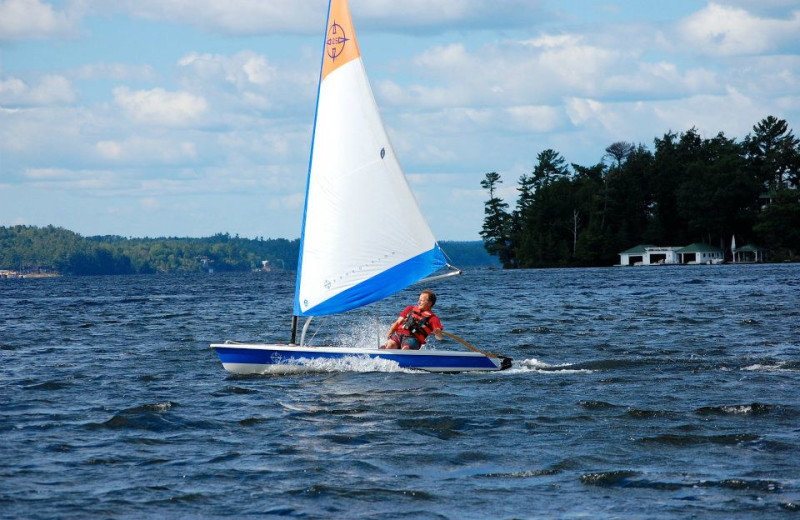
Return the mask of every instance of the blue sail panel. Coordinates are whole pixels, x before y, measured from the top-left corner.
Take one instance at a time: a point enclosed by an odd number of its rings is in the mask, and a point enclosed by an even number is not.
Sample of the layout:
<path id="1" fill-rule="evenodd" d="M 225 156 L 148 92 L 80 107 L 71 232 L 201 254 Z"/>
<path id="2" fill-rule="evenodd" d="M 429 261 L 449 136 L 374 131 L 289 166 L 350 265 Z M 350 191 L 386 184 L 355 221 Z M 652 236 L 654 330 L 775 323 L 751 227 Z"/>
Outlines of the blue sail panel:
<path id="1" fill-rule="evenodd" d="M 295 298 L 294 307 L 294 314 L 298 316 L 316 316 L 340 313 L 369 304 L 389 296 L 413 284 L 436 271 L 446 267 L 447 260 L 437 243 L 432 249 L 408 260 L 361 283 L 303 312 L 300 307 L 299 299 Z"/>

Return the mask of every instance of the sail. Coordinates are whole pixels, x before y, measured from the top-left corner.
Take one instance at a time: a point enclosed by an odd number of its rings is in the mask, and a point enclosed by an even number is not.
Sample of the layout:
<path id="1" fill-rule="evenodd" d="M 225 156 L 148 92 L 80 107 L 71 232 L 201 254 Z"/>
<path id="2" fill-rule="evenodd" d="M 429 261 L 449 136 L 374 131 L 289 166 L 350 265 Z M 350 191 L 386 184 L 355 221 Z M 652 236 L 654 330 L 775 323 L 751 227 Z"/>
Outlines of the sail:
<path id="1" fill-rule="evenodd" d="M 309 316 L 339 313 L 371 303 L 395 293 L 446 266 L 446 260 L 420 210 L 390 143 L 369 83 L 356 39 L 347 0 L 330 0 L 308 176 L 294 306 L 294 315 Z"/>

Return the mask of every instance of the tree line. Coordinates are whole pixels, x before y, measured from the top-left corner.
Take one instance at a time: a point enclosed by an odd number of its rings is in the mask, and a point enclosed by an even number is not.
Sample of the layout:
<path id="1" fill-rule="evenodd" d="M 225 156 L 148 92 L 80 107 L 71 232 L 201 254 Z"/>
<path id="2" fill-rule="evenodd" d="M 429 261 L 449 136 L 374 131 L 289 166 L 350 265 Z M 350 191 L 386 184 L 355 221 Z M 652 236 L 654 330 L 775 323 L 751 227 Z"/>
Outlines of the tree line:
<path id="1" fill-rule="evenodd" d="M 513 210 L 498 194 L 502 180 L 497 172 L 487 173 L 480 185 L 488 192 L 481 235 L 487 251 L 498 258 L 504 267 L 608 266 L 618 262 L 618 253 L 639 244 L 680 246 L 700 241 L 727 250 L 734 235 L 739 246 L 749 242 L 769 250 L 773 260 L 796 260 L 800 249 L 800 143 L 784 120 L 770 116 L 753 126 L 752 132 L 740 141 L 726 137 L 722 132 L 711 138 L 703 138 L 695 128 L 679 133 L 669 132 L 654 141 L 653 151 L 641 144 L 616 142 L 607 147 L 601 161 L 591 166 L 569 165 L 561 154 L 550 148 L 539 153 L 532 171 L 519 177 L 516 204 Z"/>
<path id="2" fill-rule="evenodd" d="M 53 272 L 72 275 L 125 274 L 213 270 L 218 271 L 244 271 L 262 267 L 262 260 L 267 260 L 273 267 L 294 269 L 297 263 L 299 240 L 275 239 L 248 239 L 221 233 L 205 238 L 127 238 L 119 236 L 102 236 L 84 237 L 74 232 L 50 225 L 46 227 L 24 226 L 0 227 L 0 268 L 26 272 Z"/>
<path id="3" fill-rule="evenodd" d="M 100 236 L 84 237 L 74 232 L 54 226 L 39 227 L 18 225 L 10 227 L 0 227 L 0 269 L 24 272 L 50 272 L 69 275 L 142 274 L 165 272 L 210 271 L 246 271 L 261 268 L 265 259 L 272 268 L 296 270 L 299 251 L 299 239 L 249 239 L 224 233 L 205 238 L 127 238 L 119 236 Z M 480 241 L 464 242 L 444 241 L 440 244 L 453 263 L 459 267 L 470 266 L 493 265 L 498 262 L 485 251 Z"/>

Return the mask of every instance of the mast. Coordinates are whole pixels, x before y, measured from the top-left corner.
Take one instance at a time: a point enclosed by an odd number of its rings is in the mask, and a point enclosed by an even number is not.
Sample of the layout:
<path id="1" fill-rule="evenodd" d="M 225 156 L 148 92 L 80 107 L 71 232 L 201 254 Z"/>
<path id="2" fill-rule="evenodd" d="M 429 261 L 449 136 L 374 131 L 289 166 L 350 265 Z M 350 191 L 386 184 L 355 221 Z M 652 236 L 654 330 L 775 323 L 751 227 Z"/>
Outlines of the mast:
<path id="1" fill-rule="evenodd" d="M 289 343 L 290 345 L 294 345 L 296 344 L 296 340 L 298 321 L 298 316 L 294 315 L 292 317 L 292 325 L 291 338 Z"/>

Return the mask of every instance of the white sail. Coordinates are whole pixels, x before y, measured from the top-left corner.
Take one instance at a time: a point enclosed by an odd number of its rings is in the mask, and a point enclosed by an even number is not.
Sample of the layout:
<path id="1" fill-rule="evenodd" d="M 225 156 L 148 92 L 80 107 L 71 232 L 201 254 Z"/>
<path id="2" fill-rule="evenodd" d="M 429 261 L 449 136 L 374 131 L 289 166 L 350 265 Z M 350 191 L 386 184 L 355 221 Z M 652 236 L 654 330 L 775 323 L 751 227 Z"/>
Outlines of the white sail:
<path id="1" fill-rule="evenodd" d="M 390 143 L 373 95 L 359 50 L 346 0 L 331 0 L 330 4 L 307 186 L 294 307 L 294 315 L 307 316 L 337 313 L 368 304 L 397 292 L 445 266 L 446 260 L 420 210 Z"/>

